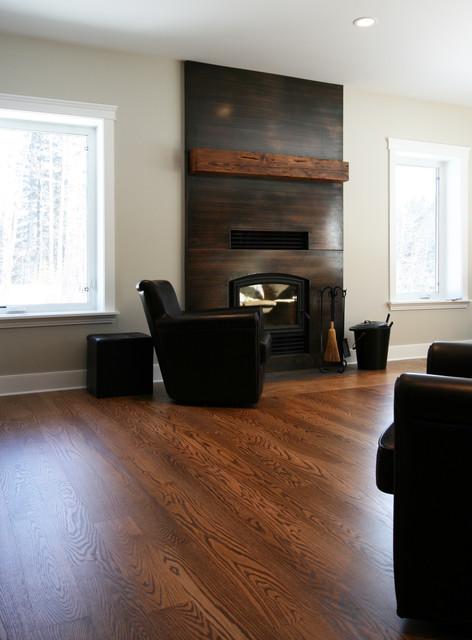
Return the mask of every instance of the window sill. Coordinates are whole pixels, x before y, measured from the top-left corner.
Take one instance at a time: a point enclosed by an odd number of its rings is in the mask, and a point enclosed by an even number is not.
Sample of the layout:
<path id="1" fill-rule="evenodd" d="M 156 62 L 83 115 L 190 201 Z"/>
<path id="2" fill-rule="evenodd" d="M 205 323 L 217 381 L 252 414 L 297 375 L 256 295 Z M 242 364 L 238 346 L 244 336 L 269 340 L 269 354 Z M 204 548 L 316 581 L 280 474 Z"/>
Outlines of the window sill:
<path id="1" fill-rule="evenodd" d="M 470 304 L 470 299 L 458 299 L 456 300 L 425 300 L 391 301 L 388 304 L 390 311 L 416 310 L 420 310 L 459 309 L 468 308 Z"/>
<path id="2" fill-rule="evenodd" d="M 0 329 L 5 328 L 36 327 L 41 326 L 76 325 L 87 324 L 98 324 L 113 323 L 118 315 L 118 311 L 111 311 L 107 312 L 82 312 L 38 314 L 30 313 L 12 314 L 0 313 Z"/>

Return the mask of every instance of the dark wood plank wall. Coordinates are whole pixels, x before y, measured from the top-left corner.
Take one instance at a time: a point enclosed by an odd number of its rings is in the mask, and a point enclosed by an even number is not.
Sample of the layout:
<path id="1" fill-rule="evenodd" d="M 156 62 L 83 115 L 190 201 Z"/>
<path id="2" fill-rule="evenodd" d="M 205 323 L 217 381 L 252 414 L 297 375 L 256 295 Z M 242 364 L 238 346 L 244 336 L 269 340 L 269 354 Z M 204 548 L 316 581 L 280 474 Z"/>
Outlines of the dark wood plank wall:
<path id="1" fill-rule="evenodd" d="M 328 324 L 320 321 L 320 290 L 328 285 L 343 287 L 343 188 L 341 183 L 323 182 L 305 182 L 276 179 L 204 175 L 191 175 L 187 168 L 186 183 L 186 240 L 185 305 L 188 311 L 229 305 L 228 283 L 231 279 L 259 272 L 280 272 L 308 278 L 310 282 L 310 353 L 272 358 L 271 369 L 291 369 L 318 366 L 320 359 L 320 327 Z M 343 161 L 343 86 L 192 62 L 185 64 L 185 140 L 187 159 L 191 148 L 223 149 L 308 157 L 329 160 Z M 230 250 L 229 243 L 230 229 L 281 231 L 308 231 L 310 249 L 297 251 L 277 250 Z M 337 309 L 336 324 L 340 336 L 344 331 L 340 304 Z"/>

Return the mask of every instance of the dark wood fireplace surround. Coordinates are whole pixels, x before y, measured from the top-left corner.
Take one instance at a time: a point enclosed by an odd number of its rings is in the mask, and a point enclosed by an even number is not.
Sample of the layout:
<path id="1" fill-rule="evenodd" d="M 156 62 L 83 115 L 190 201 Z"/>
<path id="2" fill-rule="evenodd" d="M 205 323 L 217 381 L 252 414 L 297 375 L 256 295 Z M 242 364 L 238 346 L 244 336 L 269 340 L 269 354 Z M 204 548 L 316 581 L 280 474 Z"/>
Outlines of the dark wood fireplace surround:
<path id="1" fill-rule="evenodd" d="M 324 304 L 325 318 L 320 318 L 320 291 L 327 286 L 343 286 L 343 184 L 348 178 L 348 164 L 343 161 L 343 90 L 341 86 L 187 61 L 185 65 L 185 139 L 187 163 L 186 196 L 185 307 L 190 310 L 231 305 L 229 282 L 252 274 L 289 274 L 309 280 L 308 333 L 306 352 L 280 355 L 271 358 L 269 369 L 278 370 L 318 367 L 322 359 L 321 346 L 325 341 L 329 320 L 329 305 Z M 344 332 L 342 305 L 337 305 L 335 318 L 338 340 L 342 340 Z"/>

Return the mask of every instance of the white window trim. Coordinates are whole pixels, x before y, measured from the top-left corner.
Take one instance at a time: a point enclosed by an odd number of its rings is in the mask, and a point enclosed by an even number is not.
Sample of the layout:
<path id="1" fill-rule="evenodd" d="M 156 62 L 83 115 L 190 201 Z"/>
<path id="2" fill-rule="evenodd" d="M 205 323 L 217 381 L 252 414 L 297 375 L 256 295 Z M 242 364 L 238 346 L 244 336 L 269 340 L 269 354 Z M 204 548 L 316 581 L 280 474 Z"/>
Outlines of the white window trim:
<path id="1" fill-rule="evenodd" d="M 424 309 L 436 310 L 445 309 L 459 309 L 468 308 L 470 304 L 470 300 L 465 298 L 458 300 L 432 300 L 410 301 L 395 302 L 391 301 L 388 304 L 388 308 L 393 311 L 423 310 Z"/>
<path id="2" fill-rule="evenodd" d="M 84 119 L 84 124 L 91 124 L 97 128 L 98 195 L 98 201 L 103 209 L 103 215 L 98 216 L 99 223 L 97 229 L 97 276 L 102 282 L 101 293 L 97 301 L 97 311 L 84 312 L 30 313 L 11 313 L 4 309 L 0 309 L 0 328 L 100 323 L 113 323 L 118 314 L 115 308 L 114 188 L 114 125 L 117 107 L 113 105 L 87 103 L 0 93 L 0 115 L 9 116 L 8 110 L 15 110 L 15 117 L 30 118 L 33 112 L 36 118 L 45 121 L 58 121 L 62 116 L 66 122 L 72 116 L 76 122 L 78 117 Z"/>
<path id="3" fill-rule="evenodd" d="M 390 259 L 389 263 L 390 277 L 390 299 L 388 303 L 389 309 L 394 311 L 428 309 L 452 309 L 467 308 L 470 304 L 468 293 L 468 164 L 470 147 L 413 141 L 392 138 L 388 138 L 390 191 L 389 199 L 390 213 Z M 396 284 L 396 275 L 395 270 L 392 266 L 396 250 L 395 222 L 394 218 L 395 204 L 395 194 L 393 186 L 395 182 L 395 169 L 398 156 L 404 157 L 409 155 L 413 157 L 459 163 L 456 176 L 460 181 L 460 212 L 462 236 L 462 261 L 461 272 L 463 297 L 456 299 L 447 299 L 433 298 L 429 300 L 409 300 L 395 298 Z"/>

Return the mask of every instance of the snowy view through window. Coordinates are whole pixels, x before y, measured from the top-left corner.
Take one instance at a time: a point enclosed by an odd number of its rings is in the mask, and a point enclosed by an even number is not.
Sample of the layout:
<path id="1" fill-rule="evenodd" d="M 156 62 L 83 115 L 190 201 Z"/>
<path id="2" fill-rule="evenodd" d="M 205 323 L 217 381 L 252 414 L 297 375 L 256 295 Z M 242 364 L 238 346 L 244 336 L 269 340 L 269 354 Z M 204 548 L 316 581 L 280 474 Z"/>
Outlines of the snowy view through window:
<path id="1" fill-rule="evenodd" d="M 418 293 L 420 297 L 425 297 L 436 292 L 438 285 L 438 179 L 438 168 L 434 167 L 398 165 L 396 169 L 396 245 L 397 249 L 396 260 L 397 277 L 396 288 L 398 294 Z"/>
<path id="2" fill-rule="evenodd" d="M 0 135 L 0 305 L 68 304 L 86 302 L 88 285 L 86 216 L 87 192 L 87 136 L 74 134 L 2 128 Z"/>

